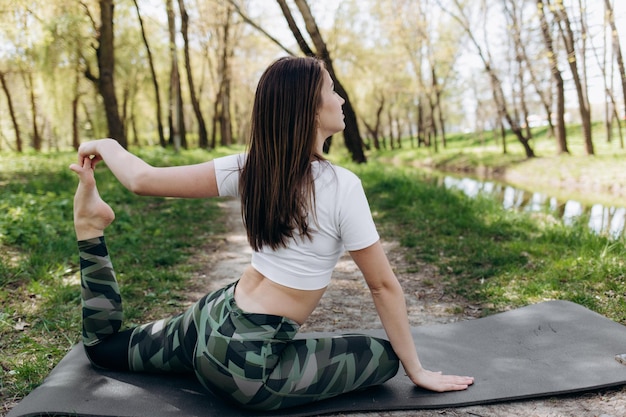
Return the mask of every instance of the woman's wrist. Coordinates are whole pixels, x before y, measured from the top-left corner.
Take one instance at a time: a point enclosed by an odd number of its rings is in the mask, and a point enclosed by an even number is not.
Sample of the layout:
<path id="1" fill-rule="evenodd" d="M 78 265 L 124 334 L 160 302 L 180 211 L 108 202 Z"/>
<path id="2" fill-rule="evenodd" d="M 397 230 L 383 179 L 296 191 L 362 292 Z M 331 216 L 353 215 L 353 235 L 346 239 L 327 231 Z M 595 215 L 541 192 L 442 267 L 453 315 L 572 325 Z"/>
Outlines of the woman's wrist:
<path id="1" fill-rule="evenodd" d="M 412 363 L 407 363 L 403 362 L 402 364 L 405 370 L 407 376 L 413 381 L 415 381 L 424 370 L 424 369 L 418 359 L 417 361 L 412 361 Z"/>

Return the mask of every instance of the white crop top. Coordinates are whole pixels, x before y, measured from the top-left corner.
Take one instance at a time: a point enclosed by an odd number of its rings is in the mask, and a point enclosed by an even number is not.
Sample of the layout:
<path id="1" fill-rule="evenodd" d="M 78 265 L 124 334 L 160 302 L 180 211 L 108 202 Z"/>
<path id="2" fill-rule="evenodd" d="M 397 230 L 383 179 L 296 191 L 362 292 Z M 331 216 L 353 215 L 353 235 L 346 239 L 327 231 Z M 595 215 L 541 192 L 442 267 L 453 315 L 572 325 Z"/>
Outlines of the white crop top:
<path id="1" fill-rule="evenodd" d="M 312 239 L 296 237 L 290 240 L 287 247 L 274 250 L 265 246 L 259 251 L 253 252 L 251 263 L 254 268 L 269 279 L 277 283 L 294 289 L 313 290 L 324 288 L 329 284 L 332 272 L 339 258 L 346 250 L 350 251 L 363 249 L 377 242 L 379 238 L 360 179 L 349 170 L 333 165 L 326 161 L 314 161 L 312 170 L 315 181 L 317 225 L 310 214 L 309 219 L 309 226 L 312 231 Z M 239 197 L 239 178 L 240 168 L 245 164 L 245 154 L 240 154 L 214 159 L 217 183 L 220 196 Z"/>

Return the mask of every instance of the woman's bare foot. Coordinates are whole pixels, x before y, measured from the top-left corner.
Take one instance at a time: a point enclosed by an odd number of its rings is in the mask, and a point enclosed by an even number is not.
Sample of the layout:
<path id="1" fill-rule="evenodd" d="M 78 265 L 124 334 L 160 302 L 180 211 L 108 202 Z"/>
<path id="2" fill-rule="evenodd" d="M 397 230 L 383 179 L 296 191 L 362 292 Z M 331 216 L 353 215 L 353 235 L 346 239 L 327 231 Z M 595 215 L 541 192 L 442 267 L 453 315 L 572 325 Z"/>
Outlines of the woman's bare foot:
<path id="1" fill-rule="evenodd" d="M 95 180 L 93 167 L 89 158 L 85 158 L 82 165 L 72 164 L 69 168 L 78 174 L 79 178 L 79 182 L 74 199 L 74 222 L 77 240 L 84 240 L 103 236 L 105 228 L 112 223 L 115 217 L 114 211 L 107 203 L 103 201 L 98 192 Z"/>

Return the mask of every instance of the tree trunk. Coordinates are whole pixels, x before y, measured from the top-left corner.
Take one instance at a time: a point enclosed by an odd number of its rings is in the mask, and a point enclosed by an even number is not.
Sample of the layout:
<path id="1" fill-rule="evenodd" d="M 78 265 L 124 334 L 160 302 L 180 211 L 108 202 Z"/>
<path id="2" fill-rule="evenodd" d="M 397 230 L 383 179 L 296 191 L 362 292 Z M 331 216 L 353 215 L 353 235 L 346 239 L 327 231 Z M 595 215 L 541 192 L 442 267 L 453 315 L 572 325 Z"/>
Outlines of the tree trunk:
<path id="1" fill-rule="evenodd" d="M 247 15 L 242 11 L 240 6 L 233 0 L 228 0 L 229 3 L 234 9 L 244 22 L 248 24 L 261 33 L 289 55 L 294 57 L 296 54 L 284 45 L 276 38 L 269 34 L 269 33 L 256 23 Z"/>
<path id="2" fill-rule="evenodd" d="M 583 130 L 583 136 L 587 155 L 593 155 L 594 151 L 591 128 L 591 113 L 586 86 L 582 82 L 578 67 L 575 46 L 574 34 L 566 11 L 563 3 L 558 1 L 552 10 L 558 24 L 559 31 L 564 42 L 568 58 L 569 67 L 576 87 L 576 91 L 579 103 L 579 108 Z"/>
<path id="3" fill-rule="evenodd" d="M 186 140 L 186 133 L 183 114 L 179 68 L 178 67 L 178 58 L 176 44 L 175 17 L 172 0 L 166 0 L 166 8 L 168 24 L 170 57 L 171 63 L 169 93 L 169 105 L 168 120 L 170 132 L 170 137 L 169 141 L 174 147 L 176 151 L 187 147 Z"/>
<path id="4" fill-rule="evenodd" d="M 395 145 L 394 143 L 395 139 L 394 137 L 393 122 L 393 118 L 391 110 L 391 107 L 388 107 L 387 110 L 388 128 L 388 132 L 390 148 L 391 150 L 395 149 Z"/>
<path id="5" fill-rule="evenodd" d="M 114 14 L 114 5 L 113 0 L 100 0 L 101 25 L 99 29 L 97 53 L 98 61 L 99 74 L 97 82 L 99 92 L 103 100 L 109 133 L 110 137 L 117 140 L 124 148 L 128 148 L 127 139 L 124 133 L 124 126 L 123 122 L 120 118 L 114 80 L 114 22 L 113 18 Z"/>
<path id="6" fill-rule="evenodd" d="M 231 50 L 231 19 L 233 10 L 230 4 L 226 9 L 226 14 L 223 27 L 223 37 L 222 54 L 220 64 L 220 73 L 221 77 L 220 87 L 219 102 L 220 144 L 223 146 L 230 146 L 232 143 L 232 124 L 230 104 L 231 94 L 231 68 L 230 64 Z"/>
<path id="7" fill-rule="evenodd" d="M 232 125 L 230 107 L 231 88 L 230 87 L 230 79 L 228 76 L 223 82 L 223 90 L 221 106 L 220 130 L 221 136 L 221 146 L 231 146 L 233 141 L 232 134 Z"/>
<path id="8" fill-rule="evenodd" d="M 31 110 L 32 139 L 32 146 L 34 150 L 38 152 L 41 151 L 42 145 L 42 140 L 39 128 L 37 121 L 38 115 L 36 103 L 35 90 L 32 71 L 29 71 L 27 74 L 23 73 L 25 79 L 24 82 L 28 86 L 29 90 L 29 102 Z"/>
<path id="9" fill-rule="evenodd" d="M 424 123 L 424 115 L 423 102 L 424 100 L 420 98 L 417 105 L 417 137 L 418 141 L 417 145 L 419 149 L 422 145 L 426 145 L 426 141 Z"/>
<path id="10" fill-rule="evenodd" d="M 442 141 L 442 147 L 445 149 L 447 146 L 447 142 L 445 124 L 445 119 L 443 115 L 443 109 L 441 97 L 442 95 L 442 88 L 440 87 L 437 75 L 437 72 L 434 65 L 431 65 L 432 81 L 432 86 L 434 93 L 435 101 L 435 105 L 433 111 L 436 111 L 440 128 Z M 433 119 L 435 116 L 433 114 Z"/>
<path id="11" fill-rule="evenodd" d="M 71 106 L 72 110 L 72 147 L 76 150 L 78 150 L 80 143 L 79 139 L 78 118 L 79 95 L 74 95 Z"/>
<path id="12" fill-rule="evenodd" d="M 564 83 L 561 73 L 558 67 L 558 61 L 554 47 L 552 36 L 546 19 L 543 0 L 537 0 L 537 6 L 541 23 L 541 29 L 545 45 L 548 52 L 548 56 L 550 63 L 550 67 L 552 76 L 556 89 L 557 106 L 555 115 L 556 119 L 556 126 L 555 135 L 559 153 L 569 153 L 567 142 L 565 120 L 564 116 L 565 112 Z M 549 112 L 547 117 L 551 119 Z"/>
<path id="13" fill-rule="evenodd" d="M 502 117 L 499 117 L 498 120 L 502 142 L 502 151 L 505 156 L 508 152 L 507 147 L 506 134 L 506 130 L 504 124 L 502 120 Z"/>
<path id="14" fill-rule="evenodd" d="M 160 147 L 165 147 L 166 143 L 162 119 L 162 110 L 160 91 L 153 58 L 152 52 L 146 35 L 142 16 L 141 15 L 137 0 L 133 0 L 136 9 L 141 31 L 143 41 L 146 48 L 149 66 L 153 83 L 153 86 L 155 91 L 157 128 Z"/>
<path id="15" fill-rule="evenodd" d="M 216 93 L 216 97 L 214 101 L 214 108 L 212 121 L 211 140 L 211 148 L 215 148 L 217 145 L 217 126 L 220 118 L 221 106 L 222 99 L 221 98 L 222 91 L 220 87 Z"/>
<path id="16" fill-rule="evenodd" d="M 376 112 L 376 119 L 375 124 L 373 127 L 365 121 L 363 121 L 366 128 L 372 136 L 372 137 L 374 143 L 374 147 L 377 151 L 381 149 L 379 137 L 380 137 L 380 131 L 381 115 L 383 111 L 384 107 L 385 99 L 382 95 L 379 101 L 379 105 Z"/>
<path id="17" fill-rule="evenodd" d="M 308 44 L 297 25 L 297 24 L 285 0 L 277 0 L 283 14 L 287 22 L 288 26 L 294 37 L 299 47 L 304 54 L 308 56 L 314 56 L 316 55 Z"/>
<path id="18" fill-rule="evenodd" d="M 431 90 L 428 95 L 428 108 L 429 112 L 428 117 L 428 128 L 429 146 L 432 146 L 435 153 L 439 153 L 438 134 L 438 130 L 436 118 L 435 101 L 434 94 L 431 87 Z"/>
<path id="19" fill-rule="evenodd" d="M 411 109 L 409 106 L 406 110 L 407 110 L 407 122 L 409 138 L 410 143 L 409 141 L 410 148 L 414 148 L 415 147 L 414 138 L 413 124 L 411 118 L 412 114 Z"/>
<path id="20" fill-rule="evenodd" d="M 124 134 L 128 142 L 128 125 L 127 121 L 129 120 L 128 113 L 128 108 L 130 97 L 130 88 L 127 84 L 123 89 L 122 98 L 122 113 L 121 118 L 124 122 Z"/>
<path id="21" fill-rule="evenodd" d="M 367 160 L 363 151 L 364 145 L 359 129 L 355 112 L 346 90 L 336 76 L 331 58 L 325 42 L 322 37 L 308 5 L 305 0 L 294 0 L 303 18 L 308 33 L 316 49 L 316 55 L 323 60 L 329 73 L 335 84 L 336 91 L 345 101 L 343 107 L 345 118 L 345 123 L 344 136 L 345 144 L 352 156 L 352 160 L 358 163 L 365 163 Z M 285 0 L 277 0 L 298 43 L 303 53 L 307 55 L 313 55 L 312 49 L 308 45 L 295 25 L 295 21 L 287 5 Z"/>
<path id="22" fill-rule="evenodd" d="M 189 17 L 185 7 L 184 0 L 178 0 L 179 9 L 181 14 L 181 32 L 184 42 L 184 54 L 187 78 L 193 110 L 198 123 L 199 147 L 204 149 L 208 148 L 208 136 L 205 121 L 200 108 L 200 104 L 195 90 L 192 72 L 189 48 L 188 29 Z"/>
<path id="23" fill-rule="evenodd" d="M 137 120 L 136 113 L 136 107 L 135 109 L 136 100 L 133 100 L 131 107 L 131 112 L 130 119 L 131 129 L 133 133 L 133 144 L 136 146 L 140 146 L 139 135 L 139 134 L 136 121 Z"/>
<path id="24" fill-rule="evenodd" d="M 23 152 L 23 147 L 20 129 L 14 109 L 12 97 L 8 88 L 6 80 L 5 73 L 0 72 L 0 83 L 7 99 L 8 108 L 10 117 L 14 128 L 15 134 L 16 151 L 20 153 Z"/>
<path id="25" fill-rule="evenodd" d="M 79 120 L 78 113 L 81 93 L 80 92 L 80 61 L 78 58 L 75 63 L 75 72 L 73 92 L 72 105 L 72 147 L 76 150 L 78 150 L 80 144 L 79 125 Z M 81 54 L 77 54 L 78 57 Z"/>
<path id="26" fill-rule="evenodd" d="M 496 72 L 491 65 L 491 59 L 488 59 L 485 53 L 476 39 L 470 27 L 468 21 L 447 10 L 445 10 L 451 17 L 459 23 L 464 30 L 475 47 L 487 73 L 490 79 L 494 101 L 498 109 L 499 119 L 505 118 L 507 122 L 518 140 L 523 147 L 527 158 L 531 158 L 535 157 L 534 151 L 530 145 L 528 138 L 526 138 L 519 124 L 515 121 L 510 112 L 507 105 L 503 89 L 502 84 Z M 453 0 L 459 10 L 463 10 L 459 0 Z"/>
<path id="27" fill-rule="evenodd" d="M 607 12 L 607 15 L 611 29 L 613 46 L 614 52 L 616 56 L 617 63 L 621 81 L 622 91 L 624 102 L 626 104 L 626 72 L 624 67 L 624 62 L 621 50 L 621 46 L 619 38 L 619 34 L 615 23 L 615 19 L 612 6 L 610 0 L 605 0 L 605 4 Z M 626 105 L 625 108 L 626 111 Z"/>
<path id="28" fill-rule="evenodd" d="M 528 138 L 524 136 L 524 134 L 519 124 L 513 118 L 508 110 L 504 96 L 504 93 L 502 89 L 502 85 L 499 79 L 491 67 L 487 65 L 487 72 L 491 75 L 494 99 L 502 115 L 507 121 L 512 131 L 524 149 L 526 157 L 531 158 L 535 157 L 534 151 L 531 147 Z M 506 153 L 505 132 L 503 127 L 503 145 L 504 153 Z"/>

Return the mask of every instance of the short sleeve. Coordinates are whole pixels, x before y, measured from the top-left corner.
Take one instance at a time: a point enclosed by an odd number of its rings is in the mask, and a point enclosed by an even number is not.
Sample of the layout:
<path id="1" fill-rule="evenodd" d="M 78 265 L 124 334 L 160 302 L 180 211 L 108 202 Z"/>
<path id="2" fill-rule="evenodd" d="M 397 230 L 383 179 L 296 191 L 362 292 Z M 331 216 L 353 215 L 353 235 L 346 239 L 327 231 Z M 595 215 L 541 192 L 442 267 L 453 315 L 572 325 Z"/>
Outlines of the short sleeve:
<path id="1" fill-rule="evenodd" d="M 342 193 L 339 211 L 339 221 L 341 237 L 343 243 L 346 250 L 351 251 L 367 248 L 379 240 L 379 235 L 375 226 L 367 199 L 360 180 L 355 176 L 355 180 L 350 182 L 349 186 Z"/>
<path id="2" fill-rule="evenodd" d="M 241 169 L 245 161 L 245 154 L 237 154 L 218 158 L 217 157 L 214 161 L 215 172 L 218 190 L 220 196 L 226 196 L 237 197 L 239 194 L 239 180 Z"/>

